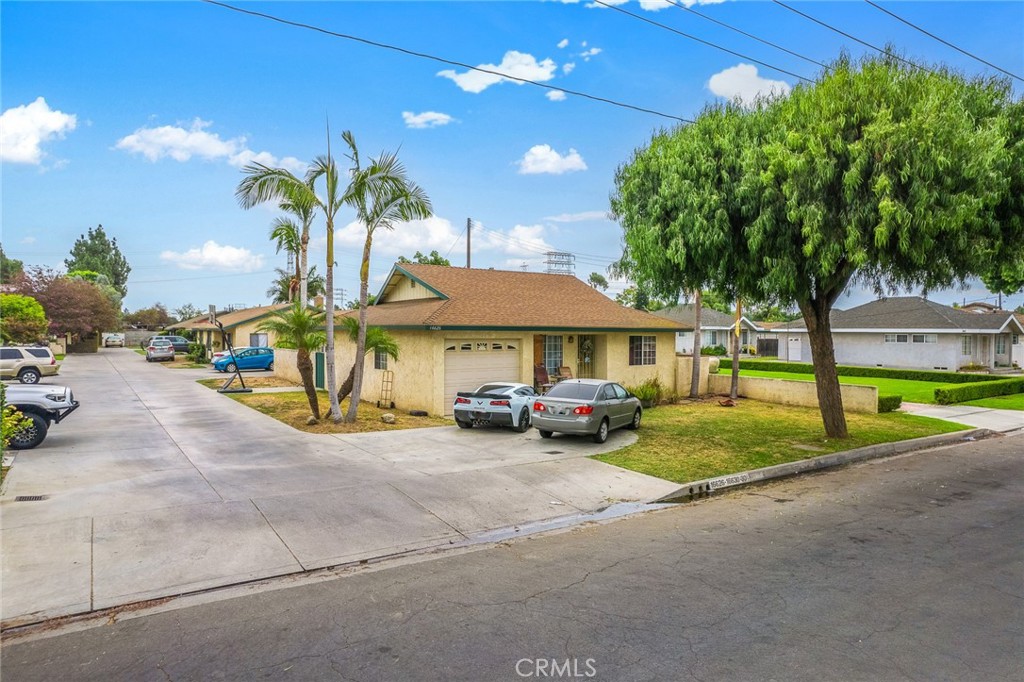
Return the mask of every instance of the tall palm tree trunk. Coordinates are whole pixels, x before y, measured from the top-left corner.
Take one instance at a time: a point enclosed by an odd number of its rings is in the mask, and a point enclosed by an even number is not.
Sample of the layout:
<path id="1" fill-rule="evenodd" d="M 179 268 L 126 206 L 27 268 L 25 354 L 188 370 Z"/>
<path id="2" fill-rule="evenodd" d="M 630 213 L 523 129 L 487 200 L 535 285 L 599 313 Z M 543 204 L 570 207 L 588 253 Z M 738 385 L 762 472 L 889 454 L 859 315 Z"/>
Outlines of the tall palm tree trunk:
<path id="1" fill-rule="evenodd" d="M 321 417 L 315 385 L 314 378 L 314 370 L 309 351 L 305 349 L 299 349 L 297 353 L 297 368 L 301 378 L 306 396 L 312 413 L 318 421 Z"/>
<path id="2" fill-rule="evenodd" d="M 299 270 L 299 301 L 304 309 L 308 304 L 308 255 L 309 227 L 308 223 L 304 223 L 301 239 L 299 259 L 300 263 Z"/>
<path id="3" fill-rule="evenodd" d="M 361 398 L 361 394 L 364 369 L 364 359 L 366 343 L 368 282 L 371 249 L 372 243 L 372 232 L 368 232 L 365 242 L 360 272 L 360 296 L 359 329 L 356 352 L 354 363 L 353 384 L 350 403 L 346 417 L 346 421 L 355 423 L 358 413 L 358 404 Z"/>
<path id="4" fill-rule="evenodd" d="M 325 353 L 326 357 L 325 368 L 327 376 L 327 390 L 330 397 L 330 415 L 333 422 L 338 423 L 342 417 L 339 403 L 337 397 L 337 391 L 334 329 L 335 325 L 334 314 L 333 286 L 334 252 L 333 220 L 328 220 L 327 253 L 327 266 L 325 278 L 325 307 L 326 313 L 325 324 L 326 338 Z"/>

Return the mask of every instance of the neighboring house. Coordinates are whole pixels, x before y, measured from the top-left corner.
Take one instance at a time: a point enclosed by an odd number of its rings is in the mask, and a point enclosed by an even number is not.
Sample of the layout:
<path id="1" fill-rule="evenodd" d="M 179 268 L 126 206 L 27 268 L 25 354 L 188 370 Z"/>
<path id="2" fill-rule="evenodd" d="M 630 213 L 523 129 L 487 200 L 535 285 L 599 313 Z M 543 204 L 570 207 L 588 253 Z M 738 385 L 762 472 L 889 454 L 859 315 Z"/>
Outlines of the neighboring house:
<path id="1" fill-rule="evenodd" d="M 735 336 L 735 315 L 723 313 L 710 308 L 701 307 L 701 347 L 716 346 L 724 346 L 727 350 L 732 348 L 732 340 Z M 651 314 L 679 323 L 686 329 L 677 333 L 675 346 L 676 352 L 689 355 L 693 353 L 695 310 L 694 304 L 681 304 L 656 311 Z M 755 345 L 759 327 L 745 317 L 741 317 L 740 328 L 740 346 Z"/>
<path id="2" fill-rule="evenodd" d="M 258 331 L 258 327 L 265 319 L 276 311 L 288 308 L 290 304 L 276 304 L 217 313 L 216 319 L 223 325 L 224 330 L 233 346 L 272 346 L 276 340 L 271 333 Z M 203 315 L 171 325 L 170 329 L 193 331 L 196 342 L 202 343 L 208 350 L 216 351 L 223 348 L 222 335 L 218 327 L 210 322 L 208 315 Z"/>
<path id="3" fill-rule="evenodd" d="M 831 322 L 837 364 L 929 369 L 954 370 L 969 365 L 991 368 L 1010 367 L 1022 361 L 1020 338 L 1024 331 L 1024 321 L 1009 312 L 967 312 L 918 297 L 898 297 L 878 300 L 847 310 L 832 310 Z M 789 360 L 811 362 L 811 352 L 804 322 L 794 321 L 788 337 Z M 780 336 L 780 358 L 784 354 Z"/>
<path id="4" fill-rule="evenodd" d="M 400 346 L 399 361 L 372 352 L 365 360 L 363 400 L 374 401 L 380 396 L 385 371 L 393 372 L 393 399 L 397 409 L 421 409 L 433 414 L 450 414 L 456 391 L 474 390 L 487 381 L 535 383 L 534 365 L 541 362 L 550 374 L 566 366 L 574 377 L 608 378 L 629 386 L 657 377 L 669 392 L 674 391 L 677 375 L 674 338 L 680 324 L 619 305 L 574 276 L 415 264 L 395 264 L 373 305 L 368 307 L 368 324 L 389 330 Z M 344 379 L 354 358 L 354 346 L 343 331 L 338 331 L 336 353 L 337 375 Z M 357 316 L 359 311 L 345 311 L 338 316 Z"/>

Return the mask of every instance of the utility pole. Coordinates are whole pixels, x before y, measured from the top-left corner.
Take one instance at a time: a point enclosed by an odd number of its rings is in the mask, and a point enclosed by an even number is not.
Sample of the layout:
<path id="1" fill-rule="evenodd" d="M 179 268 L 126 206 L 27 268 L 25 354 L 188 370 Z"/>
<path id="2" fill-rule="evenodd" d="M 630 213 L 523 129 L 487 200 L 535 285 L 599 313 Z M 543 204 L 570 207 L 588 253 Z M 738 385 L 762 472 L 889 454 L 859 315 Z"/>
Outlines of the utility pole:
<path id="1" fill-rule="evenodd" d="M 472 222 L 472 218 L 467 218 L 466 234 L 467 238 L 466 249 L 466 268 L 469 269 L 471 268 L 471 242 Z"/>

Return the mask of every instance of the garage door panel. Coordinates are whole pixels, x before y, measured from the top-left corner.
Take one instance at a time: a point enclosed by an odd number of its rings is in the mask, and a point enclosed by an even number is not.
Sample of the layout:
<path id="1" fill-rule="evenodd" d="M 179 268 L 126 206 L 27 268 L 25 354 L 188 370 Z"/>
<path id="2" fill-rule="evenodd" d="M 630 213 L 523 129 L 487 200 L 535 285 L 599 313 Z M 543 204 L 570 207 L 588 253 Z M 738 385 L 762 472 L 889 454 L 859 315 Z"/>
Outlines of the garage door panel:
<path id="1" fill-rule="evenodd" d="M 472 391 L 484 383 L 496 381 L 520 381 L 520 352 L 517 342 L 472 340 L 446 341 L 445 348 L 445 414 L 450 416 L 455 395 L 458 391 Z"/>

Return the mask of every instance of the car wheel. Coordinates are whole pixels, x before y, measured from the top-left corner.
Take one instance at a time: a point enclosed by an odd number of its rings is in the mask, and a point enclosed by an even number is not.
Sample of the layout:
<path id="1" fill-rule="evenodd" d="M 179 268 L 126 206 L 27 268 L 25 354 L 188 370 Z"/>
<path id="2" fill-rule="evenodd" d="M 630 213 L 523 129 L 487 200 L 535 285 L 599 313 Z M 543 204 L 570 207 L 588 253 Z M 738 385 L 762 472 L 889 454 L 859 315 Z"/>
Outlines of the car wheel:
<path id="1" fill-rule="evenodd" d="M 456 423 L 460 428 L 465 429 L 469 429 L 473 426 L 471 422 L 466 422 L 455 418 Z"/>
<path id="2" fill-rule="evenodd" d="M 225 367 L 223 371 L 233 373 L 235 372 L 237 368 L 235 364 L 234 363 L 230 363 L 225 366 Z"/>
<path id="3" fill-rule="evenodd" d="M 19 381 L 24 384 L 35 384 L 39 382 L 40 378 L 40 374 L 38 370 L 32 369 L 24 369 L 19 375 Z"/>
<path id="4" fill-rule="evenodd" d="M 553 432 L 545 430 L 542 430 L 538 429 L 540 436 L 545 439 L 551 438 L 553 434 Z"/>
<path id="5" fill-rule="evenodd" d="M 637 430 L 641 424 L 642 414 L 641 409 L 638 408 L 635 412 L 632 419 L 630 423 L 626 428 L 630 430 Z"/>
<path id="6" fill-rule="evenodd" d="M 274 369 L 274 364 L 272 360 L 268 365 L 266 369 L 268 370 L 266 371 L 273 371 Z"/>
<path id="7" fill-rule="evenodd" d="M 608 419 L 603 419 L 597 431 L 593 436 L 593 441 L 599 444 L 603 443 L 607 440 L 609 431 Z"/>
<path id="8" fill-rule="evenodd" d="M 521 433 L 528 431 L 531 425 L 531 421 L 530 410 L 524 406 L 519 413 L 519 420 L 515 430 L 516 432 Z"/>
<path id="9" fill-rule="evenodd" d="M 16 434 L 10 437 L 9 443 L 9 447 L 16 450 L 29 449 L 33 448 L 40 444 L 45 438 L 47 431 L 47 424 L 45 418 L 33 413 L 26 413 L 24 416 L 29 419 L 31 423 L 25 428 Z"/>

